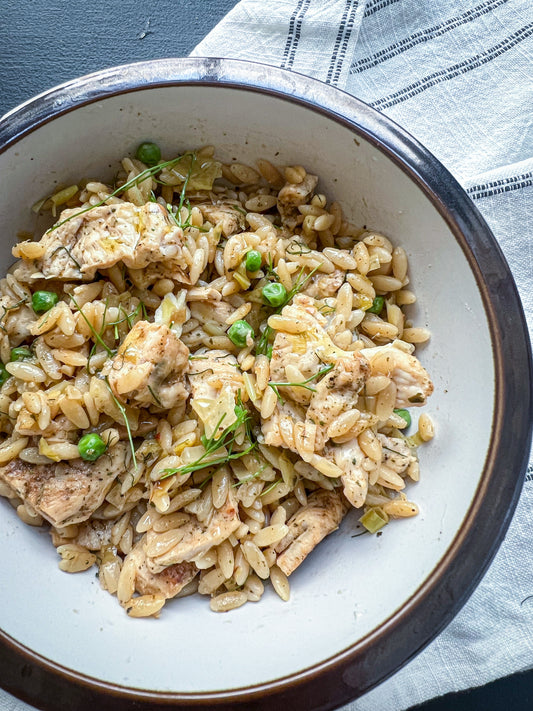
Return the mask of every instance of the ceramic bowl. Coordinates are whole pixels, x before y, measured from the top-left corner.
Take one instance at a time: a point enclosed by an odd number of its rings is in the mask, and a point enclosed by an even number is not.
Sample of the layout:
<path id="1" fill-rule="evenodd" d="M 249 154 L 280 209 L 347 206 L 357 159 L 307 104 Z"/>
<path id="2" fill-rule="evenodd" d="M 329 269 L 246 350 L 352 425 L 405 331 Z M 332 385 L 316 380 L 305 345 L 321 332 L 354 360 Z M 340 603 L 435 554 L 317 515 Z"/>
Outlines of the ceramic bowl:
<path id="1" fill-rule="evenodd" d="M 103 71 L 53 89 L 12 111 L 0 121 L 0 206 L 2 270 L 10 264 L 10 246 L 19 230 L 34 228 L 30 206 L 58 183 L 72 183 L 80 176 L 113 175 L 113 167 L 143 139 L 156 140 L 166 157 L 191 147 L 214 143 L 221 160 L 251 162 L 262 156 L 282 164 L 302 164 L 320 176 L 322 190 L 340 201 L 351 221 L 382 231 L 407 249 L 417 304 L 411 315 L 415 323 L 431 328 L 432 339 L 419 355 L 432 376 L 436 388 L 427 408 L 436 422 L 437 438 L 420 452 L 422 479 L 408 491 L 421 508 L 419 517 L 390 524 L 380 536 L 355 537 L 357 516 L 347 518 L 338 531 L 326 539 L 291 577 L 292 598 L 285 604 L 270 590 L 259 603 L 224 614 L 212 614 L 204 598 L 188 597 L 167 606 L 161 619 L 131 620 L 99 585 L 93 571 L 69 577 L 57 569 L 57 555 L 46 533 L 23 525 L 4 499 L 0 503 L 0 543 L 2 554 L 0 585 L 0 682 L 6 690 L 44 709 L 218 708 L 223 709 L 329 709 L 360 695 L 403 665 L 447 624 L 475 587 L 503 537 L 517 499 L 529 449 L 531 411 L 530 355 L 523 315 L 512 277 L 492 234 L 464 192 L 440 163 L 402 129 L 358 100 L 316 81 L 261 65 L 214 59 L 175 59 L 136 64 Z"/>

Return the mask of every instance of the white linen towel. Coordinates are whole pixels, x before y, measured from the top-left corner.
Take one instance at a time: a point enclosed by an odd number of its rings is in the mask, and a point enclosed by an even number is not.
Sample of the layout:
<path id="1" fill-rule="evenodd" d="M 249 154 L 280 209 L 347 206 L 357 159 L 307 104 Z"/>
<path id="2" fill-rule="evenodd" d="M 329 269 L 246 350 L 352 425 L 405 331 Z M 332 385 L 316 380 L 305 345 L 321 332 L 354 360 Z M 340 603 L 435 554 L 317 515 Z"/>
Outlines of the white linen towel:
<path id="1" fill-rule="evenodd" d="M 533 221 L 533 124 L 531 116 L 533 92 L 533 5 L 530 0 L 289 0 L 242 0 L 193 52 L 194 56 L 227 57 L 258 61 L 312 76 L 349 92 L 391 117 L 421 141 L 459 180 L 489 223 L 511 266 L 526 312 L 531 334 L 533 327 L 533 239 L 528 230 Z M 492 565 L 469 601 L 444 632 L 402 670 L 360 699 L 345 706 L 342 711 L 400 711 L 439 695 L 476 686 L 533 666 L 533 547 L 530 536 L 533 501 L 533 467 L 530 463 L 522 496 L 506 537 Z M 0 690 L 0 711 L 33 711 L 31 707 Z"/>
<path id="2" fill-rule="evenodd" d="M 499 241 L 519 288 L 531 334 L 533 330 L 533 166 L 533 3 L 527 0 L 399 0 L 242 0 L 194 50 L 193 56 L 225 57 L 258 61 L 306 74 L 349 92 L 395 120 L 418 139 L 454 174 L 478 207 Z M 343 711 L 400 711 L 439 695 L 477 686 L 533 666 L 533 596 L 533 546 L 530 535 L 533 505 L 533 467 L 530 463 L 522 496 L 507 535 L 493 563 L 469 601 L 444 632 L 399 672 L 363 697 L 345 706 Z"/>

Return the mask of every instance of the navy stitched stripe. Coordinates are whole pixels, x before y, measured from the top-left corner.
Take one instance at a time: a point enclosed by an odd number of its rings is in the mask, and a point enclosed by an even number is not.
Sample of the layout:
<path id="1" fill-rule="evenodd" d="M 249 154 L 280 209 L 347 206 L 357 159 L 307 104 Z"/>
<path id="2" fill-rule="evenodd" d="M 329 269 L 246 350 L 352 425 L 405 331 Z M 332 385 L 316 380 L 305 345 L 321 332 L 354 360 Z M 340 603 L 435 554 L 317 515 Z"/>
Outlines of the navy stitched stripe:
<path id="1" fill-rule="evenodd" d="M 496 45 L 481 53 L 448 68 L 433 73 L 401 89 L 370 104 L 374 108 L 382 110 L 407 100 L 412 97 L 439 83 L 450 80 L 461 74 L 464 74 L 481 66 L 491 61 L 510 49 L 528 37 L 533 33 L 533 22 L 514 33 Z"/>
<path id="2" fill-rule="evenodd" d="M 363 58 L 354 63 L 350 69 L 350 73 L 355 74 L 360 73 L 408 50 L 417 45 L 436 38 L 460 26 L 468 23 L 492 11 L 498 7 L 508 2 L 508 0 L 490 0 L 455 17 L 450 18 L 440 24 L 419 31 L 397 42 L 392 44 L 369 57 Z"/>
<path id="3" fill-rule="evenodd" d="M 351 2 L 348 0 L 339 30 L 343 29 L 344 36 L 342 40 L 342 44 L 339 49 L 340 40 L 338 34 L 327 76 L 326 83 L 337 84 L 339 79 L 351 34 L 353 30 L 355 17 L 358 5 L 358 0 Z M 346 22 L 345 15 L 349 7 L 349 14 Z"/>
<path id="4" fill-rule="evenodd" d="M 401 0 L 375 0 L 368 3 L 367 7 L 365 8 L 364 17 L 368 17 L 382 9 L 395 3 Z"/>
<path id="5" fill-rule="evenodd" d="M 290 19 L 286 44 L 284 49 L 283 58 L 281 65 L 281 69 L 289 69 L 293 66 L 296 52 L 301 35 L 301 28 L 304 17 L 310 4 L 311 0 L 299 0 L 297 5 Z"/>
<path id="6" fill-rule="evenodd" d="M 345 29 L 345 25 L 349 9 L 350 9 L 350 0 L 346 0 L 346 2 L 343 13 L 340 23 L 331 58 L 326 79 L 326 83 L 331 83 L 331 79 L 337 58 L 337 53 L 340 46 Z"/>
<path id="7" fill-rule="evenodd" d="M 466 191 L 474 200 L 491 196 L 519 189 L 533 185 L 533 172 L 529 172 L 523 174 L 501 179 L 484 184 L 470 187 Z"/>

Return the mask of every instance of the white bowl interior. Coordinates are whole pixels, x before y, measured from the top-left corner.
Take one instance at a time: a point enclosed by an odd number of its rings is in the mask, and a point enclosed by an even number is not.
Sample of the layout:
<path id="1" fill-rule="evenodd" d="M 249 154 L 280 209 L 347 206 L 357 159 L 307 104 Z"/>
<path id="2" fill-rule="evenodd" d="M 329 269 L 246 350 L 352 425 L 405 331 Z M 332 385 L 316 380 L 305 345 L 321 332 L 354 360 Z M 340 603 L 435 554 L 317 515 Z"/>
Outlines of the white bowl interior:
<path id="1" fill-rule="evenodd" d="M 127 617 L 113 598 L 101 590 L 93 571 L 71 576 L 58 571 L 56 554 L 47 534 L 23 525 L 4 499 L 0 503 L 0 540 L 4 572 L 0 579 L 1 608 L 0 628 L 21 643 L 65 667 L 102 680 L 136 688 L 186 692 L 221 690 L 258 684 L 292 674 L 327 659 L 362 638 L 402 606 L 436 566 L 456 534 L 475 494 L 489 445 L 494 397 L 494 367 L 487 319 L 474 277 L 465 256 L 447 225 L 425 194 L 383 153 L 344 126 L 308 108 L 277 98 L 239 89 L 185 86 L 143 90 L 106 99 L 67 113 L 31 133 L 0 156 L 0 174 L 4 177 L 0 203 L 2 271 L 11 263 L 10 247 L 20 229 L 33 229 L 32 203 L 53 190 L 55 183 L 70 183 L 83 176 L 112 178 L 117 162 L 146 138 L 158 142 L 167 158 L 187 149 L 214 143 L 219 158 L 252 163 L 261 156 L 279 164 L 300 163 L 319 175 L 321 190 L 340 201 L 350 219 L 385 233 L 408 251 L 412 284 L 419 300 L 411 313 L 416 324 L 430 327 L 434 337 L 419 355 L 435 381 L 435 392 L 426 409 L 436 421 L 437 439 L 420 451 L 421 480 L 406 491 L 422 510 L 417 518 L 390 523 L 381 536 L 354 537 L 357 515 L 349 515 L 338 532 L 326 539 L 291 577 L 292 599 L 285 604 L 269 589 L 260 603 L 220 615 L 210 612 L 206 597 L 187 598 L 167 604 L 160 619 L 134 620 Z"/>

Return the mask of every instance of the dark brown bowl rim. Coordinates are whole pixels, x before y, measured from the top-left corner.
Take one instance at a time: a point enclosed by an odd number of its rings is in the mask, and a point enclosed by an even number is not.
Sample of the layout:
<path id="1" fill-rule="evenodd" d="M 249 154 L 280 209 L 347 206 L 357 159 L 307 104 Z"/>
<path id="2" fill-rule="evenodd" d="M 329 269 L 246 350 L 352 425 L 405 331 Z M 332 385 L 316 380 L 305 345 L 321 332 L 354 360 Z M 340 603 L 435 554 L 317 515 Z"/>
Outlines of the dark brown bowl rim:
<path id="1" fill-rule="evenodd" d="M 480 292 L 490 330 L 495 370 L 495 409 L 492 427 L 492 443 L 480 482 L 462 526 L 440 562 L 407 602 L 383 623 L 345 651 L 294 675 L 251 687 L 199 694 L 147 691 L 103 682 L 63 667 L 29 649 L 0 630 L 0 685 L 12 694 L 46 711 L 108 709 L 114 711 L 173 708 L 187 709 L 216 708 L 226 711 L 242 708 L 267 711 L 289 706 L 304 711 L 333 709 L 363 694 L 409 661 L 448 624 L 474 590 L 501 543 L 519 497 L 530 449 L 533 408 L 531 395 L 532 365 L 528 332 L 518 292 L 499 245 L 469 197 L 442 164 L 402 128 L 361 101 L 330 86 L 304 76 L 256 63 L 212 58 L 172 58 L 112 67 L 58 86 L 17 107 L 0 119 L 0 153 L 48 121 L 90 103 L 137 90 L 182 85 L 229 87 L 274 96 L 321 113 L 368 140 L 403 170 L 429 198 L 453 233 L 471 267 Z"/>

